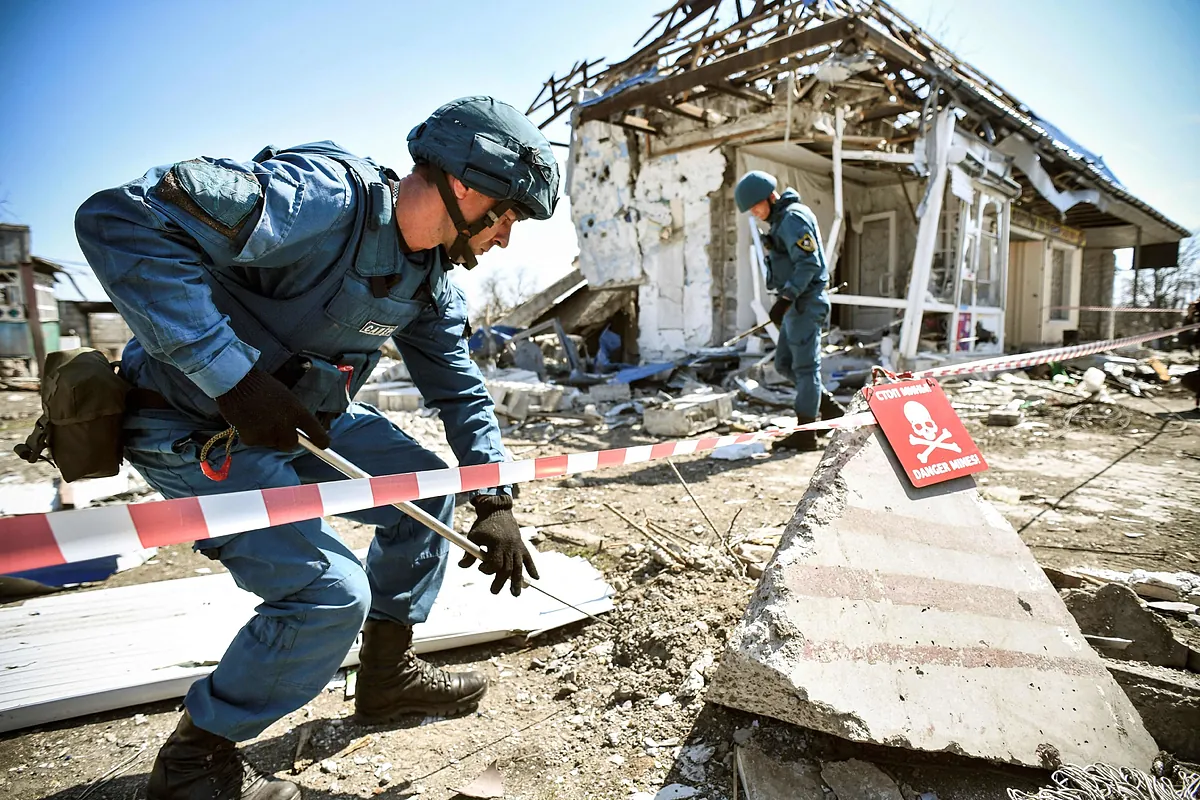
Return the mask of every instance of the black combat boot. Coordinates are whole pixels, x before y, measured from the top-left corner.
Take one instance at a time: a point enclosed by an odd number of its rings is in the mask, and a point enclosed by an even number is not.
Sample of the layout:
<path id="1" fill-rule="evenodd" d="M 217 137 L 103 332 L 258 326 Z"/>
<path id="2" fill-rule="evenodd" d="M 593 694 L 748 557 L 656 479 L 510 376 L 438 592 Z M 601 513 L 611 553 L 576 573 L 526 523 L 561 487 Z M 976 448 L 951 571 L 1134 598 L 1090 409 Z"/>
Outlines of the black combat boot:
<path id="1" fill-rule="evenodd" d="M 244 759 L 234 742 L 196 727 L 185 709 L 182 719 L 160 750 L 151 771 L 146 796 L 148 800 L 295 800 L 302 795 L 297 785 L 262 773 Z"/>
<path id="2" fill-rule="evenodd" d="M 822 388 L 819 410 L 819 416 L 823 421 L 845 416 L 846 410 L 827 389 Z"/>
<path id="3" fill-rule="evenodd" d="M 789 450 L 805 452 L 812 452 L 822 449 L 817 440 L 816 431 L 808 430 L 804 431 L 796 431 L 773 443 L 772 450 Z M 816 421 L 813 417 L 798 417 L 798 424 L 802 425 Z"/>
<path id="4" fill-rule="evenodd" d="M 487 678 L 480 672 L 446 672 L 418 659 L 412 649 L 413 627 L 390 621 L 368 619 L 364 625 L 355 703 L 357 715 L 366 722 L 385 722 L 407 714 L 421 714 L 447 716 L 462 713 L 476 707 L 488 688 Z"/>

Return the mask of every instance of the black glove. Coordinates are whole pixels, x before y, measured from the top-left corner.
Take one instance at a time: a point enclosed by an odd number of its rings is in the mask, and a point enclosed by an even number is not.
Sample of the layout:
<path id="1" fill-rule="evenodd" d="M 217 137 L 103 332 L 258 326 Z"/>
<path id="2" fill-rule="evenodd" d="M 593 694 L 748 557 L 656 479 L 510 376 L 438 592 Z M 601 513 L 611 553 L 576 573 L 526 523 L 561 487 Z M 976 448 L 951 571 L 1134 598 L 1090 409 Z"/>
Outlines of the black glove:
<path id="1" fill-rule="evenodd" d="M 781 327 L 785 315 L 794 301 L 780 295 L 769 311 L 768 314 L 770 320 L 777 328 Z"/>
<path id="2" fill-rule="evenodd" d="M 480 572 L 496 576 L 490 588 L 491 593 L 498 594 L 506 581 L 510 582 L 510 590 L 513 596 L 519 596 L 522 588 L 522 565 L 532 579 L 539 579 L 535 564 L 520 535 L 519 528 L 512 514 L 513 500 L 506 494 L 495 495 L 480 494 L 470 499 L 476 510 L 477 518 L 468 535 L 469 540 L 484 549 L 485 558 L 480 565 Z M 459 562 L 459 567 L 470 567 L 476 560 L 474 556 L 467 554 Z"/>
<path id="3" fill-rule="evenodd" d="M 263 446 L 286 452 L 298 448 L 297 427 L 318 447 L 325 450 L 330 444 L 330 437 L 321 424 L 278 379 L 254 366 L 232 390 L 216 398 L 216 402 L 223 417 L 236 428 L 241 441 L 248 446 Z"/>

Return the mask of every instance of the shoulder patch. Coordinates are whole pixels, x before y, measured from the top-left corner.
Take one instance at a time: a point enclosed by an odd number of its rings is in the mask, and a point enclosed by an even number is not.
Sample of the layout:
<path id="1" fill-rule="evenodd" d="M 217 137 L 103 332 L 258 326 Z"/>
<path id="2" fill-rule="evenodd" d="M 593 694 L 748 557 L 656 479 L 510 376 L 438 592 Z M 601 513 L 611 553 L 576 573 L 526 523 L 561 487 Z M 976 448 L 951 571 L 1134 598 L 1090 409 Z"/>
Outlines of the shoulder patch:
<path id="1" fill-rule="evenodd" d="M 805 233 L 796 243 L 797 247 L 803 251 L 809 253 L 814 253 L 817 249 L 817 244 L 811 233 Z"/>
<path id="2" fill-rule="evenodd" d="M 253 176 L 240 171 L 199 159 L 176 163 L 155 188 L 155 193 L 164 200 L 178 206 L 225 237 L 233 239 L 240 233 L 246 221 L 261 199 L 262 193 L 261 186 Z"/>

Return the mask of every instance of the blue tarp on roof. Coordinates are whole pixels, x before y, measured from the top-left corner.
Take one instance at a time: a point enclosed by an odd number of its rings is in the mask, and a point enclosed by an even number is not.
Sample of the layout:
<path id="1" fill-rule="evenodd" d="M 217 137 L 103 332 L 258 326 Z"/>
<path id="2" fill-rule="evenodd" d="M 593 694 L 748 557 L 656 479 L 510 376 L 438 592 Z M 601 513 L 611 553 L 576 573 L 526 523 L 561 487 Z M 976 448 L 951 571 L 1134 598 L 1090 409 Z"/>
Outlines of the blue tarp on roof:
<path id="1" fill-rule="evenodd" d="M 586 107 L 616 95 L 634 86 L 659 80 L 662 78 L 656 68 L 629 78 L 614 86 L 602 94 L 579 103 L 579 107 Z"/>

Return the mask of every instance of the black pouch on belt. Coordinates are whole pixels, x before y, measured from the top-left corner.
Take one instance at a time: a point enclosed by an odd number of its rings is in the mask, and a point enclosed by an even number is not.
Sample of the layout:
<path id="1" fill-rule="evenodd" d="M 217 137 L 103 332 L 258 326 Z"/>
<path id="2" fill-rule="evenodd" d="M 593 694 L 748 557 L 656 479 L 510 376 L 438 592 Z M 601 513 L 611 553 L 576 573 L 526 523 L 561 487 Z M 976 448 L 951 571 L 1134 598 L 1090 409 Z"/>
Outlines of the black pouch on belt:
<path id="1" fill-rule="evenodd" d="M 122 420 L 131 386 L 115 372 L 116 365 L 98 351 L 90 348 L 48 353 L 41 383 L 42 413 L 27 441 L 13 448 L 16 454 L 30 463 L 46 459 L 58 468 L 65 482 L 86 478 L 109 477 L 118 474 L 122 458 Z"/>

